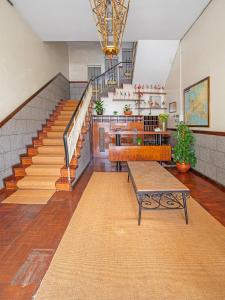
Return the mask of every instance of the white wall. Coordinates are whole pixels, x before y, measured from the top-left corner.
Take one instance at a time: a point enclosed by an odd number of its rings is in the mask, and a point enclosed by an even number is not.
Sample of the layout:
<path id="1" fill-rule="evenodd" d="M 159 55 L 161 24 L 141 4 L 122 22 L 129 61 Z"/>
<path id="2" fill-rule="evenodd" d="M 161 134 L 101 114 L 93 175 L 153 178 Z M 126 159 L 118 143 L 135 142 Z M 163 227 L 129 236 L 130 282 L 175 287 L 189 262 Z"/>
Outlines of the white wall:
<path id="1" fill-rule="evenodd" d="M 166 105 L 169 109 L 169 103 L 176 102 L 177 110 L 176 112 L 170 113 L 170 117 L 168 121 L 168 127 L 171 128 L 175 128 L 176 126 L 176 120 L 175 116 L 180 113 L 181 105 L 180 100 L 179 102 L 181 90 L 180 85 L 180 46 L 176 54 L 175 58 L 170 71 L 170 74 L 166 83 L 166 93 L 167 91 L 166 100 L 167 104 Z M 168 112 L 169 114 L 169 110 L 168 108 Z"/>
<path id="2" fill-rule="evenodd" d="M 108 93 L 108 97 L 101 97 L 104 102 L 104 114 L 107 115 L 113 115 L 114 111 L 118 111 L 118 115 L 122 115 L 124 114 L 123 110 L 125 105 L 129 104 L 132 110 L 133 114 L 134 115 L 138 115 L 138 110 L 133 100 L 138 98 L 136 94 L 134 94 L 135 90 L 133 86 L 129 84 L 124 84 L 123 89 L 116 89 L 115 93 L 111 93 L 113 92 Z M 142 98 L 141 107 L 143 107 L 146 109 L 141 109 L 141 115 L 149 115 L 150 111 L 149 106 L 149 96 L 150 95 L 146 94 L 142 96 Z M 166 111 L 159 109 L 151 109 L 151 115 L 156 116 Z M 163 95 L 162 94 L 161 99 L 157 99 L 157 100 L 161 106 L 161 102 L 165 101 L 165 96 Z M 126 96 L 126 99 L 125 97 L 120 95 L 120 91 L 124 94 L 125 91 L 127 96 L 129 91 L 130 97 Z"/>
<path id="3" fill-rule="evenodd" d="M 105 70 L 105 56 L 103 53 L 99 42 L 68 42 L 69 52 L 69 65 L 70 81 L 88 81 L 88 66 L 101 66 L 101 72 L 103 73 Z M 133 43 L 124 42 L 122 47 L 127 48 L 132 48 Z M 122 56 L 121 51 L 118 56 L 118 61 L 121 62 L 122 60 Z"/>
<path id="4" fill-rule="evenodd" d="M 99 42 L 76 42 L 72 43 L 69 43 L 69 73 L 70 81 L 87 81 L 88 79 L 88 65 L 98 65 L 102 67 L 102 72 L 104 72 L 105 60 L 105 58 L 101 50 L 101 48 Z"/>
<path id="5" fill-rule="evenodd" d="M 2 120 L 53 77 L 58 73 L 61 72 L 68 78 L 69 73 L 68 66 L 68 49 L 66 44 L 62 43 L 43 43 L 24 21 L 13 7 L 8 4 L 5 0 L 0 0 L 0 35 L 1 39 L 0 52 L 0 121 Z"/>
<path id="6" fill-rule="evenodd" d="M 182 81 L 181 90 L 182 90 L 208 76 L 210 76 L 211 80 L 210 119 L 210 128 L 201 128 L 204 130 L 225 131 L 225 120 L 224 116 L 225 108 L 225 90 L 224 86 L 225 72 L 225 0 L 217 0 L 212 2 L 204 13 L 181 42 L 182 54 Z M 179 56 L 176 56 L 173 67 L 168 78 L 166 86 L 169 91 L 174 91 L 170 93 L 169 100 L 175 99 L 182 104 L 183 98 L 179 97 L 177 92 L 180 73 L 179 70 Z"/>
<path id="7" fill-rule="evenodd" d="M 133 83 L 151 84 L 155 85 L 156 84 L 165 85 L 172 64 L 180 41 L 174 40 L 139 40 L 138 44 L 136 56 L 136 61 L 134 73 Z"/>

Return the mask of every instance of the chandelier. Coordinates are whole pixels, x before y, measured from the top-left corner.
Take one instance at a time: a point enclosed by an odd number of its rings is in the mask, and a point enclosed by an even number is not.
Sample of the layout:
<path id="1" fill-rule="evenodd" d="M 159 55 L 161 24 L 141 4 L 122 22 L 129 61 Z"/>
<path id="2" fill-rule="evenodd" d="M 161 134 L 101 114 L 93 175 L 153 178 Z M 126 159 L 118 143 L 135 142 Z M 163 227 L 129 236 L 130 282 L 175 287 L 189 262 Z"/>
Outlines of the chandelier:
<path id="1" fill-rule="evenodd" d="M 118 54 L 120 50 L 128 13 L 130 0 L 90 0 L 90 2 L 94 17 L 95 17 L 96 25 L 102 49 L 106 56 L 111 57 Z"/>

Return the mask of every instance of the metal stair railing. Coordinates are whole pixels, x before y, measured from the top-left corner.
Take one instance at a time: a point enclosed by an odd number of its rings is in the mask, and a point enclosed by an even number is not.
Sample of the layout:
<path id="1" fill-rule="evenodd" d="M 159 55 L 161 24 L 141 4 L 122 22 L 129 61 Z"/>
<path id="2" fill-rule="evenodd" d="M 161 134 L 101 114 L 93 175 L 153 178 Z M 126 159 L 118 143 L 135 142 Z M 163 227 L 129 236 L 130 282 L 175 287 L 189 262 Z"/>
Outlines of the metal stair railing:
<path id="1" fill-rule="evenodd" d="M 87 115 L 89 106 L 93 98 L 94 95 L 96 100 L 101 94 L 105 90 L 109 88 L 122 88 L 123 83 L 132 83 L 133 69 L 133 62 L 121 62 L 109 69 L 99 76 L 89 81 L 82 95 L 81 99 L 72 116 L 64 132 L 63 137 L 65 152 L 66 165 L 68 172 L 68 179 L 70 182 L 70 164 L 74 154 L 76 154 L 77 145 L 85 119 L 86 115 Z"/>
<path id="2" fill-rule="evenodd" d="M 128 61 L 130 62 L 121 62 L 110 68 L 104 72 L 104 73 L 93 79 L 93 92 L 95 100 L 101 96 L 103 92 L 110 89 L 111 88 L 115 89 L 116 88 L 122 88 L 123 84 L 125 83 L 130 84 L 132 83 L 133 73 L 133 62 Z"/>
<path id="3" fill-rule="evenodd" d="M 64 132 L 63 136 L 65 152 L 66 166 L 68 170 L 68 178 L 70 181 L 70 163 L 74 154 L 76 154 L 76 149 L 77 145 L 85 119 L 90 104 L 92 99 L 92 85 L 90 80 L 82 95 L 81 99 L 72 116 Z"/>

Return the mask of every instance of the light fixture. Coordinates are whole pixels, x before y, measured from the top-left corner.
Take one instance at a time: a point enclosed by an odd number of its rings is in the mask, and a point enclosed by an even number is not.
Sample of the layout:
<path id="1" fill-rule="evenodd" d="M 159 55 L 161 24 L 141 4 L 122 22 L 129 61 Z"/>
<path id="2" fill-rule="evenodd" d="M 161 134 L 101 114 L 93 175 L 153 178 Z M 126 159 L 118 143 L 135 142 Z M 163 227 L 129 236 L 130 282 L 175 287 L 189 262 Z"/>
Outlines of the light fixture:
<path id="1" fill-rule="evenodd" d="M 122 40 L 127 18 L 129 7 L 130 0 L 90 0 L 90 2 L 94 17 L 95 17 L 96 25 L 102 49 L 106 56 L 110 57 L 118 55 L 120 51 Z"/>

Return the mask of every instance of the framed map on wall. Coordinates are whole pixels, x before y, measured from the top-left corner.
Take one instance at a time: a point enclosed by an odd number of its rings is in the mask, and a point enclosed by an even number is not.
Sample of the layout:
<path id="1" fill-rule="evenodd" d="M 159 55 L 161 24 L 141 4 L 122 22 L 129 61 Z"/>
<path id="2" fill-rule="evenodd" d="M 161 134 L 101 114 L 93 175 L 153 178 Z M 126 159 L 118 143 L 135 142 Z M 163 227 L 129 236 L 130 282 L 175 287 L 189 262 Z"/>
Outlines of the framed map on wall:
<path id="1" fill-rule="evenodd" d="M 210 77 L 208 77 L 204 79 L 189 87 L 184 90 L 184 118 L 185 124 L 186 124 L 191 127 L 209 127 L 209 112 L 210 90 Z"/>

